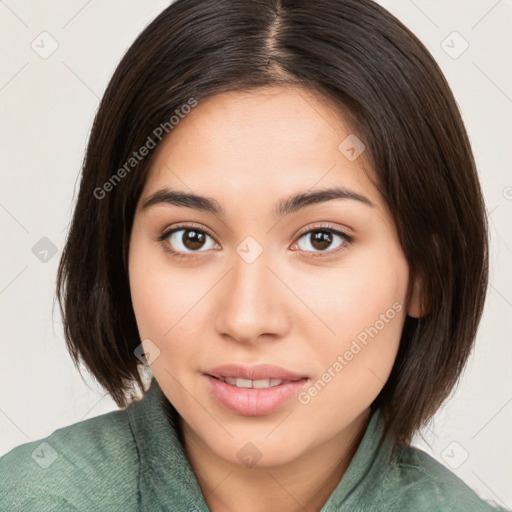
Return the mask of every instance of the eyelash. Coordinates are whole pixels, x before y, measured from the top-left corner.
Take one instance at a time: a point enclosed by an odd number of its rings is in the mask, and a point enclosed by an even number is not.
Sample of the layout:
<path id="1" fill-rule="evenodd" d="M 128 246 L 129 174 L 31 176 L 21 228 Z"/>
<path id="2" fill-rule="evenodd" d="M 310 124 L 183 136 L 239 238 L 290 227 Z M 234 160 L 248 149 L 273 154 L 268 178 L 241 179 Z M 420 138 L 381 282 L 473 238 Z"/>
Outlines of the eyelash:
<path id="1" fill-rule="evenodd" d="M 354 240 L 353 236 L 329 224 L 322 224 L 300 232 L 297 236 L 293 246 L 306 234 L 318 231 L 326 231 L 332 234 L 341 236 L 344 240 L 340 246 L 333 250 L 313 253 L 308 256 L 314 258 L 330 256 L 346 248 L 345 246 L 353 244 Z M 204 228 L 190 224 L 180 224 L 164 231 L 157 239 L 163 246 L 166 251 L 170 253 L 172 257 L 182 260 L 189 260 L 196 257 L 195 253 L 184 253 L 174 250 L 166 241 L 174 232 L 185 229 L 186 230 L 195 230 L 208 235 L 213 241 L 215 238 L 210 231 Z M 195 251 L 198 253 L 206 251 Z"/>

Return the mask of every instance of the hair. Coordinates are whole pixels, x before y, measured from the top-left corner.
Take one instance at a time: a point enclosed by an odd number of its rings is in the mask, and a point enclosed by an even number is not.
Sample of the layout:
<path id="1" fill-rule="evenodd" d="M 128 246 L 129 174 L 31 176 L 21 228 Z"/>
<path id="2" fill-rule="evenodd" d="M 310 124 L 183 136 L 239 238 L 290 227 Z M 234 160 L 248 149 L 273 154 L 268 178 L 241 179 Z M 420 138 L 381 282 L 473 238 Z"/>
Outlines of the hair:
<path id="1" fill-rule="evenodd" d="M 128 170 L 126 162 L 157 133 L 170 132 L 168 119 L 187 110 L 183 106 L 228 91 L 249 91 L 262 86 L 302 87 L 341 108 L 340 115 L 349 117 L 359 138 L 364 141 L 376 184 L 391 213 L 411 275 L 421 283 L 423 317 L 406 316 L 397 356 L 389 378 L 371 407 L 382 411 L 386 432 L 392 432 L 396 444 L 409 444 L 415 431 L 426 424 L 454 388 L 472 350 L 484 304 L 488 278 L 488 240 L 485 207 L 467 132 L 447 81 L 425 46 L 397 18 L 370 0 L 176 0 L 149 24 L 126 52 L 110 80 L 96 114 L 84 158 L 78 198 L 57 274 L 57 292 L 67 347 L 77 369 L 81 361 L 122 409 L 132 403 L 126 391 L 135 383 L 145 391 L 139 372 L 141 363 L 134 352 L 141 342 L 131 301 L 128 273 L 128 250 L 134 215 L 155 151 Z"/>

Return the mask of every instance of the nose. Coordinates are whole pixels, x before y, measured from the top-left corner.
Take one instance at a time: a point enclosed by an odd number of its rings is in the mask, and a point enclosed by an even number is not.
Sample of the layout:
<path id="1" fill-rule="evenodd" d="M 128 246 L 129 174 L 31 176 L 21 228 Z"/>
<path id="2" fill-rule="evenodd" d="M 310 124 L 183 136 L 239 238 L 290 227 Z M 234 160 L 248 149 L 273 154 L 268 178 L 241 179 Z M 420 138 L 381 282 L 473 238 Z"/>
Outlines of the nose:
<path id="1" fill-rule="evenodd" d="M 276 276 L 276 271 L 270 268 L 265 251 L 255 261 L 248 263 L 236 253 L 233 258 L 233 266 L 223 280 L 218 290 L 218 306 L 215 321 L 215 327 L 219 335 L 233 339 L 241 343 L 252 343 L 264 335 L 273 339 L 277 339 L 285 336 L 290 327 L 290 323 L 288 315 L 290 309 L 285 307 L 286 295 L 286 287 Z"/>

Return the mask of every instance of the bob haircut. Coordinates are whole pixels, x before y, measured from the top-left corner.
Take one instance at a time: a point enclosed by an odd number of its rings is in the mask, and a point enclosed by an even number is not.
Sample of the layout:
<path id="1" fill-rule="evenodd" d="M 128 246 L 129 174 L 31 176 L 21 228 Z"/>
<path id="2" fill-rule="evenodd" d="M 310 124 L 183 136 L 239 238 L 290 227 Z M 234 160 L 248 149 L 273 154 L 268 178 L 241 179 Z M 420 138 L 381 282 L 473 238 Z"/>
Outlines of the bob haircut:
<path id="1" fill-rule="evenodd" d="M 412 277 L 420 281 L 423 314 L 419 319 L 407 316 L 391 376 L 371 406 L 384 414 L 386 432 L 392 432 L 396 444 L 409 444 L 415 431 L 426 424 L 455 387 L 472 349 L 485 300 L 488 277 L 488 242 L 486 212 L 471 147 L 455 100 L 442 72 L 423 44 L 397 18 L 370 0 L 176 0 L 145 28 L 120 61 L 104 94 L 95 117 L 84 159 L 78 198 L 58 270 L 56 290 L 63 321 L 66 345 L 78 370 L 81 360 L 121 409 L 133 402 L 134 382 L 145 392 L 135 351 L 141 342 L 131 301 L 128 274 L 128 250 L 135 209 L 152 162 L 153 150 L 130 169 L 125 163 L 164 127 L 166 136 L 172 128 L 169 119 L 183 117 L 187 105 L 230 90 L 249 91 L 262 86 L 302 87 L 318 95 L 351 121 L 353 130 L 364 143 L 377 187 L 391 212 Z"/>

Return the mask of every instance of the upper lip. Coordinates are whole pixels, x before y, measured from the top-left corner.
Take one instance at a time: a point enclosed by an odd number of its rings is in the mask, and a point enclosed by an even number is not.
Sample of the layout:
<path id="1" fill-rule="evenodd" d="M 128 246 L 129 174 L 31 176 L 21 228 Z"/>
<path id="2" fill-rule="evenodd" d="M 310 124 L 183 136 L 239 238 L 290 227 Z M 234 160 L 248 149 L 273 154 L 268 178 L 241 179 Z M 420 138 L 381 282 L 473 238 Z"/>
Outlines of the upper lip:
<path id="1" fill-rule="evenodd" d="M 206 371 L 205 374 L 218 378 L 223 377 L 230 377 L 247 379 L 252 380 L 275 379 L 290 381 L 300 380 L 307 377 L 290 371 L 278 366 L 268 364 L 246 365 L 233 363 L 231 364 L 225 364 Z"/>

